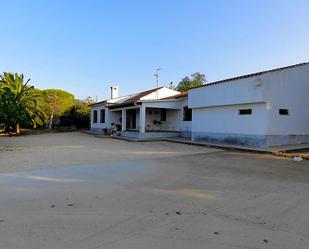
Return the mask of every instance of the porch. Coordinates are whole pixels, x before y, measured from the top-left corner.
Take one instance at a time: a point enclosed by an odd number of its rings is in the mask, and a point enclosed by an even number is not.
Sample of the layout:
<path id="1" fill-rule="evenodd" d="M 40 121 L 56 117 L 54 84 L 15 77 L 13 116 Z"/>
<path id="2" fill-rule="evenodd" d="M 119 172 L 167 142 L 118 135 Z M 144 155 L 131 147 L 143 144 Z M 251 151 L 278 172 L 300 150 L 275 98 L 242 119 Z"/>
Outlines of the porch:
<path id="1" fill-rule="evenodd" d="M 181 116 L 181 108 L 174 103 L 170 104 L 166 101 L 162 102 L 157 102 L 145 103 L 141 103 L 137 105 L 125 107 L 120 108 L 111 110 L 111 122 L 120 125 L 120 135 L 124 137 L 133 138 L 153 138 L 176 137 L 180 136 L 181 131 L 179 129 L 179 119 Z"/>

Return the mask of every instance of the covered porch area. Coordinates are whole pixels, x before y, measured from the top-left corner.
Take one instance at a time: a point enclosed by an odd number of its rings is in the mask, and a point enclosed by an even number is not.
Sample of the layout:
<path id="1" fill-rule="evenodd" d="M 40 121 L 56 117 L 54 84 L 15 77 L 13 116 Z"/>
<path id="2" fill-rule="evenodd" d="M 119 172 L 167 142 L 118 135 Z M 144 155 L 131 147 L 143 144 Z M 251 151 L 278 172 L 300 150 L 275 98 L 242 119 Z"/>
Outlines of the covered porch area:
<path id="1" fill-rule="evenodd" d="M 179 126 L 179 119 L 181 116 L 181 107 L 176 103 L 172 101 L 149 101 L 147 102 L 141 102 L 132 106 L 122 107 L 117 109 L 111 110 L 118 118 L 119 122 L 121 122 L 121 136 L 131 138 L 154 138 L 173 137 L 177 137 L 180 135 Z"/>

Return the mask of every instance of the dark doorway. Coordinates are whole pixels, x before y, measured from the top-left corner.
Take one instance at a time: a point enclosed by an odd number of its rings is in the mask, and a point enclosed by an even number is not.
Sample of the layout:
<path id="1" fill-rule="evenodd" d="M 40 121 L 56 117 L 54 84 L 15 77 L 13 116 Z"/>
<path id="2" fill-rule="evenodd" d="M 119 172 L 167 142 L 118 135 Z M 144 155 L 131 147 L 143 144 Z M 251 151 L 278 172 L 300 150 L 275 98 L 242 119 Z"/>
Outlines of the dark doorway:
<path id="1" fill-rule="evenodd" d="M 126 126 L 127 130 L 137 129 L 136 128 L 136 109 L 130 109 L 126 111 Z"/>

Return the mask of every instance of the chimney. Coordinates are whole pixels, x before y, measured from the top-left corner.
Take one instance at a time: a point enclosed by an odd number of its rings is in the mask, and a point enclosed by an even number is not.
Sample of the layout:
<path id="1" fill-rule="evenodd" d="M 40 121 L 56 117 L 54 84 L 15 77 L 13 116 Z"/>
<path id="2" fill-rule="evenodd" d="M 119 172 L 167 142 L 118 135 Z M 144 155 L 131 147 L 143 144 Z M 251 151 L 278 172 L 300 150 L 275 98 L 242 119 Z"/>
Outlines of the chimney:
<path id="1" fill-rule="evenodd" d="M 118 85 L 114 85 L 112 86 L 111 87 L 111 99 L 119 98 L 118 97 L 118 88 L 119 90 Z"/>

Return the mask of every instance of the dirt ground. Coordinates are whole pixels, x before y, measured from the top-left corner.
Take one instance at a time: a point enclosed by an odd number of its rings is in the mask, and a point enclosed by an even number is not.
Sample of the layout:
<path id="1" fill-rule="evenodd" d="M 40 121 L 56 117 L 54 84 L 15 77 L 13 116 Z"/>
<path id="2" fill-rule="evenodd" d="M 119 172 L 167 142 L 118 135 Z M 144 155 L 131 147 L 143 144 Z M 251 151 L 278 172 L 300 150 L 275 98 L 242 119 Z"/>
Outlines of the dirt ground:
<path id="1" fill-rule="evenodd" d="M 122 249 L 211 248 L 245 248 L 249 249 L 264 248 L 309 248 L 309 161 L 295 162 L 291 159 L 266 155 L 235 152 L 164 142 L 128 142 L 114 139 L 98 138 L 82 133 L 58 133 L 42 135 L 0 138 L 0 248 L 11 249 L 27 248 L 36 249 L 55 249 L 72 248 L 76 249 L 113 248 Z"/>
<path id="2" fill-rule="evenodd" d="M 0 173 L 4 173 L 27 170 L 37 168 L 60 167 L 74 165 L 89 165 L 103 163 L 109 163 L 124 160 L 147 159 L 194 154 L 195 153 L 214 152 L 218 149 L 203 149 L 205 148 L 178 144 L 173 144 L 166 142 L 129 142 L 121 140 L 116 140 L 112 138 L 98 138 L 85 133 L 75 132 L 57 133 L 37 135 L 31 135 L 16 137 L 0 137 Z"/>
<path id="3" fill-rule="evenodd" d="M 309 160 L 309 149 L 300 149 L 302 150 L 290 151 L 286 152 L 282 152 L 276 153 L 280 156 L 290 157 L 291 158 L 296 156 L 300 157 L 299 156 L 305 159 Z"/>

